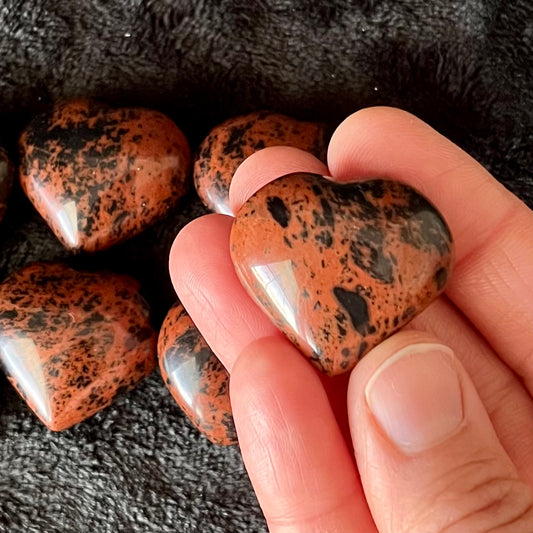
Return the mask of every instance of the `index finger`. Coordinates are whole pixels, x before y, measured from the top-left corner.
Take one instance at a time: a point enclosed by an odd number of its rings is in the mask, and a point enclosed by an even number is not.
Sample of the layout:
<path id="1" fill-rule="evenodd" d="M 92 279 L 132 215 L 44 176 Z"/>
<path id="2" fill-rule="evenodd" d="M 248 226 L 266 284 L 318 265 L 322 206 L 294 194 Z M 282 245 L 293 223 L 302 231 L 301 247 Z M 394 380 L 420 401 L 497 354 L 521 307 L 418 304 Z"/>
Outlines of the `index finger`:
<path id="1" fill-rule="evenodd" d="M 407 112 L 390 108 L 371 108 L 354 113 L 338 127 L 331 140 L 328 153 L 328 165 L 332 175 L 339 181 L 379 177 L 397 180 L 415 187 L 433 202 L 443 214 L 449 225 L 456 244 L 456 265 L 447 290 L 448 295 L 477 328 L 508 365 L 523 378 L 529 391 L 533 392 L 533 334 L 531 328 L 533 321 L 533 212 L 495 179 L 478 163 L 461 149 L 420 120 Z"/>

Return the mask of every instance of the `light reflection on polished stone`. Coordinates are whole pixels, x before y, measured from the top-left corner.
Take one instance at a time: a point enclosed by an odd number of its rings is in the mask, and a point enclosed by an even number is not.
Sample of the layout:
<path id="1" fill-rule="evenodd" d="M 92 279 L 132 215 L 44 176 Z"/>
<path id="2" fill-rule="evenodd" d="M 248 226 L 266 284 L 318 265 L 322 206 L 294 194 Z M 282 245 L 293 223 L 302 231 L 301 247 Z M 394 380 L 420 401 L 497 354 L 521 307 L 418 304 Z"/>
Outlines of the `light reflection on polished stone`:
<path id="1" fill-rule="evenodd" d="M 176 391 L 186 405 L 190 407 L 195 417 L 201 419 L 205 417 L 203 410 L 204 406 L 197 400 L 200 393 L 200 375 L 203 365 L 207 362 L 201 360 L 201 356 L 186 360 L 181 353 L 176 350 L 171 350 L 163 360 L 164 367 L 171 385 L 175 387 Z"/>
<path id="2" fill-rule="evenodd" d="M 91 416 L 111 403 L 120 391 L 131 389 L 155 368 L 156 335 L 150 324 L 148 306 L 138 292 L 139 284 L 131 278 L 115 274 L 78 272 L 62 264 L 35 263 L 10 275 L 0 286 L 0 363 L 9 380 L 42 422 L 53 431 L 65 429 Z"/>
<path id="3" fill-rule="evenodd" d="M 249 198 L 236 215 L 231 232 L 231 256 L 238 276 L 250 295 L 273 321 L 319 369 L 332 376 L 350 370 L 365 353 L 405 324 L 434 300 L 444 290 L 453 260 L 452 238 L 446 223 L 436 209 L 414 189 L 398 182 L 379 180 L 338 183 L 314 174 L 294 173 L 270 182 Z"/>
<path id="4" fill-rule="evenodd" d="M 304 338 L 306 343 L 314 352 L 316 348 L 312 330 L 310 326 L 305 307 L 301 305 L 302 298 L 294 270 L 294 264 L 291 259 L 261 265 L 254 265 L 250 267 L 260 287 L 276 311 L 276 316 L 282 317 L 282 322 L 277 324 L 295 343 L 300 338 Z"/>
<path id="5" fill-rule="evenodd" d="M 158 346 L 158 353 L 160 369 L 164 381 L 175 400 L 194 425 L 214 444 L 228 445 L 235 444 L 237 440 L 231 410 L 229 395 L 229 374 L 208 346 L 181 304 L 177 303 L 171 308 L 164 321 L 159 335 Z"/>
<path id="6" fill-rule="evenodd" d="M 22 187 L 32 203 L 66 248 L 91 252 L 104 249 L 135 235 L 165 216 L 187 190 L 191 162 L 189 145 L 183 133 L 169 118 L 157 111 L 140 108 L 111 108 L 101 103 L 81 99 L 58 103 L 49 111 L 35 118 L 24 131 L 19 142 L 21 157 L 19 174 Z"/>
<path id="7" fill-rule="evenodd" d="M 39 364 L 40 358 L 36 344 L 32 339 L 20 337 L 14 339 L 0 338 L 0 352 L 4 368 L 6 372 L 17 384 L 17 388 L 21 390 L 26 394 L 28 401 L 34 405 L 36 413 L 45 424 L 50 424 L 52 420 L 52 414 L 51 399 L 48 391 L 43 367 Z"/>
<path id="8" fill-rule="evenodd" d="M 290 328 L 294 331 L 298 330 L 297 320 L 298 312 L 298 285 L 293 272 L 292 261 L 290 259 L 282 261 L 260 265 L 254 265 L 250 267 L 262 289 L 272 303 L 273 307 L 281 314 Z"/>
<path id="9" fill-rule="evenodd" d="M 329 132 L 325 124 L 298 120 L 289 116 L 263 110 L 231 118 L 214 127 L 198 148 L 193 170 L 193 180 L 198 195 L 205 205 L 214 212 L 234 216 L 229 201 L 229 188 L 236 170 L 243 161 L 257 151 L 270 146 L 288 146 L 298 148 L 313 155 L 325 163 Z"/>

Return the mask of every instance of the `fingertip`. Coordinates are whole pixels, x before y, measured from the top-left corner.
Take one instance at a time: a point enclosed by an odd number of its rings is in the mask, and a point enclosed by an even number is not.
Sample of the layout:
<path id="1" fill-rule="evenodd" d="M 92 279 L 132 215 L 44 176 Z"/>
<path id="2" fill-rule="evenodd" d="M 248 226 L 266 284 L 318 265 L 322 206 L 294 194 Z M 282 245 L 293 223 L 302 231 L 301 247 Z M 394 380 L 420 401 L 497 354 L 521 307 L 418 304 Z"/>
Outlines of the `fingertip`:
<path id="1" fill-rule="evenodd" d="M 372 172 L 375 167 L 380 173 L 387 174 L 388 168 L 392 174 L 397 163 L 394 158 L 384 157 L 377 162 L 379 151 L 375 149 L 375 144 L 386 147 L 395 146 L 405 133 L 414 134 L 422 136 L 431 133 L 438 135 L 429 125 L 410 113 L 401 109 L 383 106 L 362 109 L 347 117 L 336 129 L 333 134 L 328 148 L 327 161 L 332 174 L 339 181 L 350 180 L 356 177 L 373 177 Z"/>
<path id="2" fill-rule="evenodd" d="M 181 229 L 176 236 L 170 250 L 169 257 L 169 271 L 172 283 L 175 290 L 179 297 L 180 278 L 182 274 L 188 270 L 187 265 L 203 258 L 197 253 L 199 240 L 204 238 L 206 242 L 212 242 L 216 244 L 222 238 L 226 238 L 229 234 L 233 219 L 233 217 L 219 214 L 208 214 L 192 220 Z"/>
<path id="3" fill-rule="evenodd" d="M 229 200 L 232 211 L 235 215 L 249 197 L 270 182 L 284 175 L 296 172 L 307 172 L 319 174 L 328 174 L 328 169 L 322 162 L 313 155 L 300 149 L 286 146 L 275 146 L 265 148 L 251 155 L 237 168 L 230 185 Z"/>
<path id="4" fill-rule="evenodd" d="M 459 147 L 420 119 L 403 110 L 384 107 L 361 109 L 342 122 L 333 134 L 328 150 L 328 166 L 334 179 L 338 181 L 351 181 L 369 179 L 385 179 L 400 182 L 417 190 L 431 202 L 441 212 L 454 236 L 457 262 L 472 249 L 488 238 L 519 204 L 518 200 L 496 180 L 474 159 Z"/>

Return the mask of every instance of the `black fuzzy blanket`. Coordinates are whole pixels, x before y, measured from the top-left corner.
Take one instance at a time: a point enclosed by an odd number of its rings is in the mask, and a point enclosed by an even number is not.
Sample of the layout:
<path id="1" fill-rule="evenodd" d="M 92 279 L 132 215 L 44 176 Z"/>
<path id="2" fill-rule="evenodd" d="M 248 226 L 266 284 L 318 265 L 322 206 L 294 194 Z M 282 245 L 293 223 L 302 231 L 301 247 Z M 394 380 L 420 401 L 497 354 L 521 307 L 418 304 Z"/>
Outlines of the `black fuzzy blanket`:
<path id="1" fill-rule="evenodd" d="M 326 120 L 333 125 L 358 108 L 385 103 L 412 111 L 467 150 L 507 186 L 533 207 L 533 3 L 529 0 L 510 2 L 502 0 L 359 0 L 211 0 L 1 0 L 0 5 L 0 141 L 16 159 L 16 138 L 31 116 L 59 97 L 90 96 L 113 104 L 150 106 L 166 113 L 187 133 L 193 149 L 213 125 L 228 117 L 256 109 L 267 108 L 304 118 Z M 47 431 L 32 415 L 4 378 L 0 378 L 0 531 L 32 533 L 109 532 L 266 532 L 265 524 L 236 448 L 214 448 L 189 425 L 174 403 L 156 372 L 136 389 L 85 423 L 57 435 Z M 99 255 L 70 258 L 16 186 L 0 228 L 0 280 L 15 269 L 33 260 L 66 258 L 77 267 L 105 268 L 130 274 L 141 281 L 157 326 L 175 298 L 167 273 L 167 255 L 174 235 L 188 220 L 205 212 L 192 192 L 169 219 L 132 240 Z"/>

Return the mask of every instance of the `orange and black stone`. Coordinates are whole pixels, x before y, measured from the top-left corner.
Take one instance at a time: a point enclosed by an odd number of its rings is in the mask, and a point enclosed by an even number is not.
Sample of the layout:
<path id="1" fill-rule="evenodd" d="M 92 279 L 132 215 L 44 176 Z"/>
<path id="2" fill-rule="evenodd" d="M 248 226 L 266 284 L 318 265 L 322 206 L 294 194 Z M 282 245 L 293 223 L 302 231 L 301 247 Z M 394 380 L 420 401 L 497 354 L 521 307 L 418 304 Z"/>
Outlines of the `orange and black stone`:
<path id="1" fill-rule="evenodd" d="M 231 235 L 231 255 L 238 275 L 246 289 L 275 323 L 317 367 L 329 375 L 335 375 L 351 369 L 363 355 L 418 314 L 444 290 L 453 260 L 452 238 L 446 223 L 433 205 L 411 187 L 396 182 L 377 180 L 339 184 L 314 174 L 294 173 L 277 179 L 256 192 L 241 208 L 233 224 Z"/>
<path id="2" fill-rule="evenodd" d="M 30 123 L 20 138 L 20 181 L 26 194 L 60 240 L 68 249 L 92 252 L 107 248 L 140 232 L 151 224 L 165 216 L 187 190 L 190 167 L 190 150 L 184 134 L 168 117 L 156 111 L 140 108 L 112 108 L 89 100 L 76 100 L 58 104 L 48 112 L 38 116 Z"/>
<path id="3" fill-rule="evenodd" d="M 150 324 L 148 305 L 140 295 L 138 282 L 129 277 L 110 273 L 96 273 L 78 272 L 62 264 L 34 263 L 12 274 L 0 286 L 0 363 L 9 380 L 42 422 L 51 430 L 59 431 L 81 422 L 112 403 L 117 394 L 131 389 L 155 368 L 156 334 Z"/>
<path id="4" fill-rule="evenodd" d="M 229 203 L 229 187 L 236 169 L 244 160 L 255 152 L 270 146 L 289 146 L 298 148 L 311 153 L 325 162 L 329 136 L 329 131 L 325 124 L 312 122 L 304 122 L 282 114 L 265 111 L 259 111 L 229 119 L 214 128 L 199 146 L 193 169 L 193 178 L 195 187 L 200 198 L 209 209 L 218 213 L 232 215 Z"/>
<path id="5" fill-rule="evenodd" d="M 13 178 L 13 166 L 9 159 L 6 151 L 0 147 L 0 221 L 2 220 L 7 206 L 7 200 L 12 186 Z"/>
<path id="6" fill-rule="evenodd" d="M 208 438 L 213 444 L 230 445 L 238 443 L 233 421 L 229 393 L 229 374 L 207 344 L 181 304 L 176 303 L 170 310 L 164 321 L 159 335 L 158 346 L 159 365 L 162 377 L 176 402 L 198 430 Z"/>

